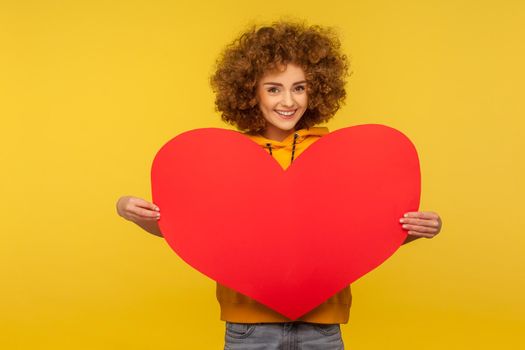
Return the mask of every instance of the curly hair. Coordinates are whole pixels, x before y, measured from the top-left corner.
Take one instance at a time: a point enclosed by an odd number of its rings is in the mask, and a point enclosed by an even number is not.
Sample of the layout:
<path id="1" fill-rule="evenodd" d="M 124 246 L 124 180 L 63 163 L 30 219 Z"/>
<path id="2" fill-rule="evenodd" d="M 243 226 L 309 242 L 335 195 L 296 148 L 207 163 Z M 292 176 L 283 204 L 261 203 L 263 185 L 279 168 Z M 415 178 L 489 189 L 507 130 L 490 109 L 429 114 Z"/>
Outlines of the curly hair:
<path id="1" fill-rule="evenodd" d="M 220 112 L 222 120 L 248 133 L 258 133 L 266 127 L 266 122 L 259 108 L 256 97 L 257 83 L 266 72 L 275 70 L 290 63 L 300 66 L 304 70 L 307 83 L 308 107 L 296 127 L 305 128 L 327 121 L 334 116 L 346 97 L 345 86 L 349 66 L 347 58 L 340 50 L 341 45 L 337 36 L 331 28 L 316 26 L 308 26 L 302 23 L 284 22 L 275 22 L 271 26 L 253 27 L 227 46 L 216 63 L 217 68 L 210 80 L 212 88 L 216 95 L 216 110 Z"/>

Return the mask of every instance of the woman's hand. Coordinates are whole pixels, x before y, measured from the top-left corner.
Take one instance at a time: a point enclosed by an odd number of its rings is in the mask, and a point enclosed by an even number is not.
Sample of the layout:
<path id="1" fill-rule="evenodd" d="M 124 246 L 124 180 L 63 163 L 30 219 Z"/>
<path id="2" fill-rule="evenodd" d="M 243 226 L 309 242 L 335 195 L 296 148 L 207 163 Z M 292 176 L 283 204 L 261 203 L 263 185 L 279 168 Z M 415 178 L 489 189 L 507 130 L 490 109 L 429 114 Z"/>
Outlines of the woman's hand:
<path id="1" fill-rule="evenodd" d="M 116 206 L 118 214 L 127 220 L 137 223 L 148 221 L 157 221 L 160 217 L 159 208 L 155 205 L 143 199 L 135 197 L 129 196 L 122 196 L 117 202 Z"/>
<path id="2" fill-rule="evenodd" d="M 140 198 L 129 196 L 122 196 L 117 202 L 116 206 L 118 214 L 127 220 L 132 221 L 143 229 L 150 233 L 160 237 L 163 236 L 161 232 L 157 221 L 160 217 L 159 208 L 152 203 Z"/>
<path id="3" fill-rule="evenodd" d="M 418 238 L 423 237 L 428 238 L 432 238 L 437 235 L 440 231 L 442 226 L 441 218 L 437 213 L 433 212 L 409 212 L 405 214 L 404 213 L 404 217 L 400 219 L 403 229 L 408 230 L 408 234 L 410 239 L 408 241 Z"/>

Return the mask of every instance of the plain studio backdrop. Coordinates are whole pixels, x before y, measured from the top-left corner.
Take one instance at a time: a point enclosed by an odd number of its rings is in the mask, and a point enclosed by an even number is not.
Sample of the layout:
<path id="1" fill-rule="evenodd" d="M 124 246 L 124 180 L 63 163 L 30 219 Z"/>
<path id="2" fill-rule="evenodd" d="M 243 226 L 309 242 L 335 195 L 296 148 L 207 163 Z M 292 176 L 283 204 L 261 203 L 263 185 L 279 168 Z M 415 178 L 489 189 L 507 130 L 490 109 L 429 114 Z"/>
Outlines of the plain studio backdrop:
<path id="1" fill-rule="evenodd" d="M 0 246 L 0 349 L 221 349 L 225 330 L 215 296 L 215 283 L 185 264 L 163 241 L 117 216 L 114 205 L 119 196 L 128 194 L 150 199 L 150 168 L 154 155 L 165 142 L 183 131 L 203 127 L 227 127 L 214 110 L 214 98 L 208 82 L 216 58 L 225 46 L 251 24 L 287 18 L 336 27 L 352 64 L 346 104 L 328 125 L 331 130 L 364 123 L 383 123 L 406 133 L 418 148 L 422 173 L 422 209 L 440 212 L 444 223 L 442 233 L 433 240 L 422 239 L 402 247 L 390 260 L 353 284 L 354 301 L 349 324 L 342 327 L 348 349 L 511 349 L 523 344 L 522 332 L 525 327 L 525 270 L 523 218 L 524 178 L 524 70 L 525 4 L 520 1 L 435 1 L 259 1 L 50 1 L 0 1 L 0 128 L 2 240 Z"/>

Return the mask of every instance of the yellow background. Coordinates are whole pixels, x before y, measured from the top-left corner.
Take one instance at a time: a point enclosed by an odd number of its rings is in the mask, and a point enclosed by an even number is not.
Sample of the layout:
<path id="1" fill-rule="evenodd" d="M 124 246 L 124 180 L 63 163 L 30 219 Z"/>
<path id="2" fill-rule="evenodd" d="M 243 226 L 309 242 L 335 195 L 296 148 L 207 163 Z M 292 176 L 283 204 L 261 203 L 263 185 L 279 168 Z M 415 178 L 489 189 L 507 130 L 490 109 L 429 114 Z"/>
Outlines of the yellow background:
<path id="1" fill-rule="evenodd" d="M 329 125 L 330 130 L 361 123 L 381 123 L 400 129 L 414 141 L 420 154 L 423 182 L 421 210 L 435 210 L 443 217 L 443 232 L 435 239 L 417 241 L 401 248 L 389 261 L 353 285 L 354 299 L 350 323 L 342 327 L 347 349 L 513 349 L 521 347 L 525 327 L 524 189 L 524 39 L 525 4 L 521 1 L 440 0 L 422 1 L 187 1 L 50 1 L 4 0 L 0 2 L 1 230 L 0 259 L 0 349 L 220 349 L 223 345 L 224 325 L 220 320 L 213 282 L 184 264 L 162 239 L 148 234 L 115 214 L 116 198 L 128 194 L 150 199 L 150 165 L 158 148 L 181 131 L 202 127 L 224 127 L 215 109 L 208 79 L 219 51 L 250 24 L 281 18 L 303 18 L 312 23 L 337 27 L 352 64 L 347 103 Z"/>

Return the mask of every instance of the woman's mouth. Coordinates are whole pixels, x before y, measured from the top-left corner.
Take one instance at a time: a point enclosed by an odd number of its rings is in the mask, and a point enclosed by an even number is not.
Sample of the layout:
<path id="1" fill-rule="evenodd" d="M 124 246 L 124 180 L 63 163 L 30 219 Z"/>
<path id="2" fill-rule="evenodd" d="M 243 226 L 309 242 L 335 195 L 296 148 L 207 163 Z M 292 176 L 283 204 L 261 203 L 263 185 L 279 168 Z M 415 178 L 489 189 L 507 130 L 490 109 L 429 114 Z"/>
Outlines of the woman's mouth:
<path id="1" fill-rule="evenodd" d="M 293 119 L 297 110 L 274 110 L 281 118 L 286 119 Z"/>

